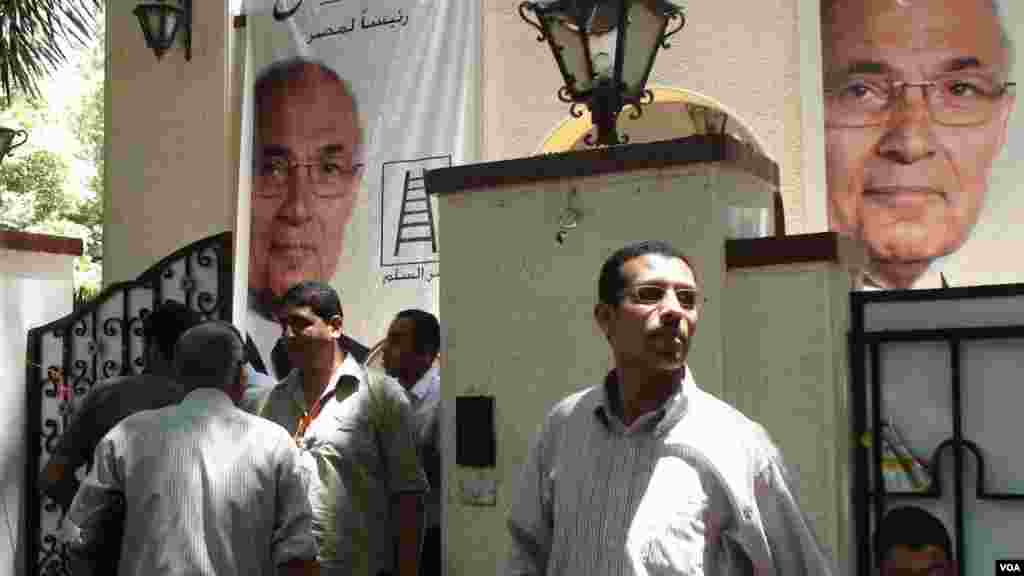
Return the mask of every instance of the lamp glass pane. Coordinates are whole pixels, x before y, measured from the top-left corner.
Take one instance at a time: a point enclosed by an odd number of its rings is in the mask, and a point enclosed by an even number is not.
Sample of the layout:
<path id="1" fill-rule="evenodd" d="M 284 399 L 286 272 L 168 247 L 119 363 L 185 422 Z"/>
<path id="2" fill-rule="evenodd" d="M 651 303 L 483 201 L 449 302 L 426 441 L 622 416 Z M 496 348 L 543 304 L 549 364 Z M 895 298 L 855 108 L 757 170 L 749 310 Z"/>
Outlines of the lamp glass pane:
<path id="1" fill-rule="evenodd" d="M 618 32 L 617 28 L 614 28 L 602 34 L 592 34 L 588 36 L 592 61 L 595 75 L 600 78 L 605 79 L 610 79 L 614 73 L 615 56 L 617 47 L 617 36 Z"/>
<path id="2" fill-rule="evenodd" d="M 638 98 L 642 92 L 650 69 L 657 52 L 660 48 L 660 40 L 667 23 L 668 15 L 663 12 L 657 0 L 635 0 L 630 6 L 626 31 L 622 80 L 626 87 L 625 93 L 628 98 Z"/>
<path id="3" fill-rule="evenodd" d="M 153 7 L 147 7 L 143 12 L 143 25 L 155 39 L 162 35 L 161 27 L 162 23 L 162 11 Z"/>
<path id="4" fill-rule="evenodd" d="M 178 23 L 178 13 L 171 11 L 165 11 L 161 16 L 159 26 L 159 34 L 157 41 L 163 46 L 170 46 L 173 42 Z"/>
<path id="5" fill-rule="evenodd" d="M 593 83 L 589 66 L 587 48 L 582 36 L 568 21 L 558 18 L 552 18 L 548 21 L 547 31 L 550 37 L 549 41 L 562 48 L 554 55 L 560 59 L 565 73 L 572 75 L 574 81 L 570 84 L 566 78 L 566 85 L 576 94 L 588 92 L 592 87 Z"/>

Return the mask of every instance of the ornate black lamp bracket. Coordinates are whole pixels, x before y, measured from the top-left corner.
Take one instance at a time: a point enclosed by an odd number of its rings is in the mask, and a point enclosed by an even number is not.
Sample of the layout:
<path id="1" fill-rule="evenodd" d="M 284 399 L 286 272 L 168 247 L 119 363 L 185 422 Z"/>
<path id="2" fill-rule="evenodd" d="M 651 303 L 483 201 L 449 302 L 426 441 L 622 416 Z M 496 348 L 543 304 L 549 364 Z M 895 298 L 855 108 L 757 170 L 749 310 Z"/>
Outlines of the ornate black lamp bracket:
<path id="1" fill-rule="evenodd" d="M 537 41 L 541 42 L 545 41 L 547 37 L 544 30 L 540 24 L 529 19 L 526 13 L 527 9 L 536 13 L 537 8 L 537 4 L 528 0 L 521 3 L 518 7 L 518 11 L 520 16 L 526 23 L 535 28 L 536 28 L 539 33 Z"/>
<path id="2" fill-rule="evenodd" d="M 681 10 L 673 12 L 669 17 L 668 27 L 662 39 L 662 48 L 667 49 L 671 47 L 671 44 L 666 40 L 683 29 L 686 22 L 685 14 Z M 673 23 L 678 21 L 678 24 L 673 27 Z"/>

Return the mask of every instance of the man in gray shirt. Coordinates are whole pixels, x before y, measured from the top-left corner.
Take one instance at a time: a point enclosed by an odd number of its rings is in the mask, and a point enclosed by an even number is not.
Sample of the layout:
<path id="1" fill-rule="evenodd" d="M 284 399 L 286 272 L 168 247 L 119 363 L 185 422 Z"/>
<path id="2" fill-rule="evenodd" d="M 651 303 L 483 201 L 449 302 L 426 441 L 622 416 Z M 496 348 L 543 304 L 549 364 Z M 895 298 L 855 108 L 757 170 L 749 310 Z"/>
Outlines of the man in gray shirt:
<path id="1" fill-rule="evenodd" d="M 292 286 L 284 296 L 280 319 L 294 368 L 287 377 L 248 406 L 255 413 L 283 426 L 294 438 L 302 452 L 303 463 L 310 472 L 309 498 L 314 514 L 312 529 L 319 546 L 318 560 L 324 574 L 371 576 L 416 576 L 422 517 L 421 497 L 430 487 L 418 460 L 409 402 L 399 384 L 379 371 L 368 369 L 336 343 L 343 325 L 343 312 L 336 290 L 323 282 L 305 281 Z"/>
<path id="2" fill-rule="evenodd" d="M 664 242 L 642 242 L 619 249 L 603 264 L 598 281 L 599 301 L 594 310 L 595 319 L 612 350 L 616 366 L 602 382 L 560 401 L 550 412 L 529 455 L 511 505 L 508 524 L 513 546 L 504 572 L 509 575 L 767 575 L 790 576 L 834 574 L 831 562 L 821 551 L 807 519 L 799 509 L 779 453 L 763 428 L 726 404 L 699 389 L 686 361 L 703 301 L 693 265 L 681 252 Z"/>
<path id="3" fill-rule="evenodd" d="M 157 305 L 143 321 L 143 332 L 146 345 L 146 368 L 143 374 L 116 377 L 97 383 L 80 402 L 68 427 L 61 436 L 57 447 L 40 476 L 39 483 L 40 491 L 57 502 L 63 509 L 67 509 L 78 487 L 75 471 L 87 463 L 100 439 L 123 418 L 138 411 L 163 407 L 179 402 L 186 395 L 186 390 L 172 378 L 175 343 L 182 334 L 201 321 L 201 316 L 178 301 L 168 300 Z"/>
<path id="4" fill-rule="evenodd" d="M 383 366 L 387 374 L 397 380 L 405 390 L 410 403 L 418 453 L 430 486 L 430 491 L 426 500 L 426 527 L 420 560 L 419 576 L 438 576 L 442 575 L 440 518 L 441 502 L 441 460 L 439 440 L 440 374 L 437 362 L 440 346 L 440 326 L 437 318 L 429 312 L 419 309 L 407 309 L 399 312 L 389 326 L 383 354 Z"/>
<path id="5" fill-rule="evenodd" d="M 101 534 L 94 527 L 103 525 L 122 500 L 125 527 L 118 575 L 188 574 L 214 576 L 292 574 L 317 574 L 316 546 L 312 533 L 312 513 L 307 497 L 307 481 L 291 436 L 281 426 L 235 408 L 245 386 L 244 344 L 239 332 L 230 325 L 220 321 L 201 324 L 184 333 L 175 350 L 175 376 L 191 390 L 180 403 L 160 409 L 143 411 L 127 417 L 105 435 L 96 448 L 93 468 L 77 493 L 68 514 L 72 550 L 88 550 Z"/>

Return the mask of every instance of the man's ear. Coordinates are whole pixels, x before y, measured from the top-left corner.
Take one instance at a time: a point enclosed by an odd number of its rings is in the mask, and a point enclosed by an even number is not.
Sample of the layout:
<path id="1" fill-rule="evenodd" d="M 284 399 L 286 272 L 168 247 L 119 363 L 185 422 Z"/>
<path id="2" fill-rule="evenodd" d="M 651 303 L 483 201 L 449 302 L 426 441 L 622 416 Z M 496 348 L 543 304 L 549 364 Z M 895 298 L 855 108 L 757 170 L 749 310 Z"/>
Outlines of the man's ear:
<path id="1" fill-rule="evenodd" d="M 1008 137 L 1009 122 L 1011 114 L 1015 107 L 1016 101 L 1016 94 L 1008 93 L 1004 96 L 1005 102 L 1001 109 L 1000 126 L 1000 130 L 999 150 L 1001 151 L 1005 145 Z"/>
<path id="2" fill-rule="evenodd" d="M 594 307 L 594 316 L 595 320 L 607 340 L 609 338 L 610 326 L 614 312 L 611 306 L 603 302 L 599 302 Z"/>
<path id="3" fill-rule="evenodd" d="M 234 389 L 231 391 L 230 395 L 236 404 L 241 401 L 248 384 L 248 376 L 247 365 L 243 363 L 239 365 Z"/>
<path id="4" fill-rule="evenodd" d="M 343 314 L 337 314 L 329 319 L 327 323 L 330 327 L 332 331 L 332 335 L 336 338 L 341 335 L 342 331 L 343 323 Z"/>

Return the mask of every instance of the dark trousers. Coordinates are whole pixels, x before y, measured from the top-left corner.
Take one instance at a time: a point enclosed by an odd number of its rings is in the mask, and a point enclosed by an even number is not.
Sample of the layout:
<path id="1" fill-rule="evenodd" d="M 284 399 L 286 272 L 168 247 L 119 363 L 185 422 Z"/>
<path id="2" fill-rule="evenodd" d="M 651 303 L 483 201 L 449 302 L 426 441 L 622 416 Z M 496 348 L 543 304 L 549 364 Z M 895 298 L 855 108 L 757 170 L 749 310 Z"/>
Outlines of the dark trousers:
<path id="1" fill-rule="evenodd" d="M 434 526 L 426 529 L 423 541 L 423 546 L 419 561 L 419 576 L 440 576 L 442 572 L 441 567 L 441 535 L 440 526 Z M 393 576 L 393 572 L 385 571 L 377 573 L 377 576 Z"/>
<path id="2" fill-rule="evenodd" d="M 441 533 L 440 526 L 434 526 L 427 528 L 424 538 L 423 549 L 420 560 L 420 567 L 419 572 L 420 576 L 441 576 L 442 572 L 441 545 Z"/>

